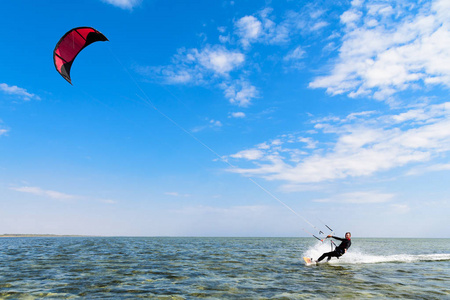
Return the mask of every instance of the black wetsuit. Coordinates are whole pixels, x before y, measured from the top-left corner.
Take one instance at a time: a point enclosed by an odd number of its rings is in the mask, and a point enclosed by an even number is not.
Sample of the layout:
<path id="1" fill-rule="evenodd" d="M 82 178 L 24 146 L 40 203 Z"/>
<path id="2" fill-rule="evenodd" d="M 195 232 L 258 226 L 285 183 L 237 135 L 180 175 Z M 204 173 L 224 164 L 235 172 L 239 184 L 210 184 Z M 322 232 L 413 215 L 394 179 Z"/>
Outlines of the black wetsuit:
<path id="1" fill-rule="evenodd" d="M 338 258 L 344 254 L 345 254 L 346 251 L 345 250 L 349 248 L 351 245 L 351 239 L 340 238 L 338 237 L 332 236 L 332 238 L 342 241 L 340 245 L 336 247 L 334 251 L 328 252 L 323 254 L 318 260 L 318 262 L 322 261 L 325 257 L 329 257 L 326 259 L 330 261 L 331 257 L 336 257 Z"/>

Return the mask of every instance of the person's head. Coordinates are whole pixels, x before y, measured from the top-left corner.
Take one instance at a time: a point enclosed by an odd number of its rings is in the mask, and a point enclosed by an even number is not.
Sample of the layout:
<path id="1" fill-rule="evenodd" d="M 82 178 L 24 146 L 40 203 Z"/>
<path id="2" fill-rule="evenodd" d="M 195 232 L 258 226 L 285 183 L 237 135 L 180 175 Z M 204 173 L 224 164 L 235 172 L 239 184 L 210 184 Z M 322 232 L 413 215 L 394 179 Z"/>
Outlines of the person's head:
<path id="1" fill-rule="evenodd" d="M 350 232 L 346 232 L 345 237 L 345 238 L 350 239 L 351 237 L 351 233 Z"/>

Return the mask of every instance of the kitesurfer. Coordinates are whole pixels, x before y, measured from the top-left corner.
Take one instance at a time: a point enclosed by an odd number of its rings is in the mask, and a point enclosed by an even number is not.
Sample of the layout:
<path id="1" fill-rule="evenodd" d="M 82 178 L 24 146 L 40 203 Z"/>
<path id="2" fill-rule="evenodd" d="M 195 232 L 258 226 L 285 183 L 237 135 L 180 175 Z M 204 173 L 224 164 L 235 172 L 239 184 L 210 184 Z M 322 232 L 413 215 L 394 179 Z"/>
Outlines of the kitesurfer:
<path id="1" fill-rule="evenodd" d="M 340 238 L 335 236 L 329 235 L 328 234 L 327 238 L 332 238 L 341 241 L 340 245 L 336 247 L 334 251 L 329 252 L 322 254 L 316 262 L 318 262 L 322 261 L 325 257 L 329 257 L 327 259 L 328 262 L 332 257 L 336 257 L 338 258 L 346 253 L 348 249 L 351 245 L 351 234 L 352 233 L 348 232 L 345 234 L 345 238 Z"/>

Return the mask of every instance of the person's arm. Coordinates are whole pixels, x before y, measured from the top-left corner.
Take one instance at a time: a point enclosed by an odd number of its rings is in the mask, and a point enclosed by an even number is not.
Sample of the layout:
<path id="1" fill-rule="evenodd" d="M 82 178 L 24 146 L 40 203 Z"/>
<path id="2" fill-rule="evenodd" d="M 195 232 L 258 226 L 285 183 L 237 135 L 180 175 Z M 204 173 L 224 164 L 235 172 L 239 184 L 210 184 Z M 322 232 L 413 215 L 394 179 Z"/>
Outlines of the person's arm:
<path id="1" fill-rule="evenodd" d="M 347 240 L 345 238 L 335 237 L 337 236 L 332 236 L 330 235 L 329 237 L 342 241 L 343 241 Z"/>

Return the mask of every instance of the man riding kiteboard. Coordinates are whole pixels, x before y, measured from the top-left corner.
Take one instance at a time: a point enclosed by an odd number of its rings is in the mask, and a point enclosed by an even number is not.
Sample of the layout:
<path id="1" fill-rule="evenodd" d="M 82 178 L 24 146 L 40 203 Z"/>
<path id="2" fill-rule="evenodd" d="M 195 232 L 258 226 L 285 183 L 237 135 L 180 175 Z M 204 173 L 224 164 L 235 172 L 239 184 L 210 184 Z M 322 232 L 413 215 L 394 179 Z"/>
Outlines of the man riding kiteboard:
<path id="1" fill-rule="evenodd" d="M 327 238 L 333 238 L 341 241 L 341 244 L 334 249 L 336 250 L 322 254 L 316 262 L 317 263 L 321 262 L 325 257 L 329 257 L 327 259 L 328 262 L 332 257 L 336 257 L 338 258 L 346 253 L 348 249 L 351 245 L 351 234 L 352 233 L 348 232 L 345 234 L 345 238 L 340 238 L 335 236 L 329 235 L 328 234 Z"/>

